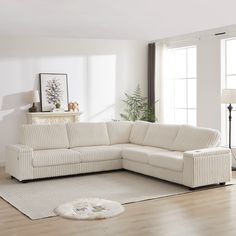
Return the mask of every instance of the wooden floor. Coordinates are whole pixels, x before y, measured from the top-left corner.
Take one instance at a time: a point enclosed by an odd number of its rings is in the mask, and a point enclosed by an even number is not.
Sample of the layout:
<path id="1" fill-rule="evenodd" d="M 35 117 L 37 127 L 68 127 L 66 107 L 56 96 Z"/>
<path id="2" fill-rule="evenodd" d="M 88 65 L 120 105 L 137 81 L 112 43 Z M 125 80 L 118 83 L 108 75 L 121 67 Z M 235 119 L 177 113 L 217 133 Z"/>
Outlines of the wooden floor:
<path id="1" fill-rule="evenodd" d="M 97 221 L 84 221 L 68 220 L 57 217 L 48 218 L 39 220 L 32 221 L 2 199 L 0 197 L 0 236 L 36 236 L 40 235 L 61 236 L 72 236 L 76 235 L 89 236 L 127 236 L 147 236 L 152 235 L 159 236 L 173 236 L 177 235 L 186 236 L 223 236 L 232 235 L 236 236 L 236 185 L 201 191 L 170 197 L 125 205 L 126 211 L 122 215 L 109 219 Z M 8 177 L 4 172 L 3 168 L 0 168 L 0 188 L 1 186 L 1 180 Z M 236 172 L 234 176 L 236 179 Z"/>

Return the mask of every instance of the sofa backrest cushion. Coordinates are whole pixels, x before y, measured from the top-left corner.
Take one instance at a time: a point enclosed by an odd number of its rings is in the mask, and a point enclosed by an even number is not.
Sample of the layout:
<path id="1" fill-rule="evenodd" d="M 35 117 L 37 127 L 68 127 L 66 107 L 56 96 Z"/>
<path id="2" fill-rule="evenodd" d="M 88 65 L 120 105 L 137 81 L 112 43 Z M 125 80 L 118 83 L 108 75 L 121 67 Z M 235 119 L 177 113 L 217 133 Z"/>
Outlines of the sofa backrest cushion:
<path id="1" fill-rule="evenodd" d="M 104 122 L 97 122 L 99 123 L 91 122 L 79 122 L 75 123 L 71 123 L 67 124 L 67 128 L 70 147 L 70 148 L 84 146 L 92 146 L 105 145 L 109 145 L 109 140 L 106 123 Z"/>
<path id="2" fill-rule="evenodd" d="M 196 127 L 193 126 L 183 125 L 180 129 L 177 135 L 173 145 L 173 149 L 177 151 L 186 151 L 213 147 L 218 146 L 220 143 L 220 135 L 219 131 L 213 129 Z"/>
<path id="3" fill-rule="evenodd" d="M 160 124 L 152 123 L 151 125 L 150 123 L 148 130 L 144 139 L 143 145 L 152 146 L 166 149 L 171 150 L 173 150 L 173 143 L 177 135 L 180 126 L 178 125 Z"/>
<path id="4" fill-rule="evenodd" d="M 116 144 L 129 143 L 130 133 L 132 128 L 132 124 L 134 123 L 127 121 L 119 121 L 115 122 L 107 122 L 107 128 L 110 141 L 110 144 Z"/>
<path id="5" fill-rule="evenodd" d="M 129 138 L 130 143 L 141 145 L 143 145 L 143 142 L 146 134 L 149 127 L 149 124 L 151 123 L 144 121 L 135 121 L 133 124 L 132 129 L 130 135 L 130 140 Z"/>
<path id="6" fill-rule="evenodd" d="M 20 134 L 20 144 L 26 145 L 31 147 L 35 150 L 54 149 L 67 148 L 69 147 L 69 143 L 67 134 L 66 125 L 64 124 L 42 125 L 34 125 L 30 124 L 32 125 L 24 125 L 21 127 Z"/>

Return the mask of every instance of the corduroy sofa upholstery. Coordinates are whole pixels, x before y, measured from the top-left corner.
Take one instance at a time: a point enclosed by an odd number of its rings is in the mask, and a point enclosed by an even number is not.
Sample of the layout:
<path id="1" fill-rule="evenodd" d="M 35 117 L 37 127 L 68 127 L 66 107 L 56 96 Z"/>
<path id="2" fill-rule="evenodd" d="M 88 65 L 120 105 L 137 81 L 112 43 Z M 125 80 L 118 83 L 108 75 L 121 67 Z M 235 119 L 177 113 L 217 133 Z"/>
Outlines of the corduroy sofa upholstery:
<path id="1" fill-rule="evenodd" d="M 131 122 L 121 122 L 106 122 L 90 123 L 82 122 L 67 124 L 43 125 L 24 125 L 21 127 L 19 144 L 6 146 L 6 172 L 21 181 L 50 177 L 120 169 L 122 168 L 180 184 L 193 188 L 206 185 L 222 183 L 230 181 L 231 177 L 231 158 L 230 149 L 219 147 L 220 141 L 220 133 L 216 130 L 185 125 L 173 125 L 150 123 L 141 121 Z"/>

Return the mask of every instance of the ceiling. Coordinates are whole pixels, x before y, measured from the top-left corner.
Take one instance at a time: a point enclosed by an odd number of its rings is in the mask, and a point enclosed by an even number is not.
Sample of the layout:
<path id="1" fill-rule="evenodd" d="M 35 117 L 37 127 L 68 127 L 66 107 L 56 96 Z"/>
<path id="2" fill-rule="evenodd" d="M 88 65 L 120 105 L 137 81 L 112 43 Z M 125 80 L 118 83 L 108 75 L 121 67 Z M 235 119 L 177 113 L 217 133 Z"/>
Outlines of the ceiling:
<path id="1" fill-rule="evenodd" d="M 152 40 L 200 31 L 213 28 L 236 24 L 236 0 L 0 0 L 0 36 L 26 36 L 49 37 L 68 37 L 110 39 L 131 39 Z"/>

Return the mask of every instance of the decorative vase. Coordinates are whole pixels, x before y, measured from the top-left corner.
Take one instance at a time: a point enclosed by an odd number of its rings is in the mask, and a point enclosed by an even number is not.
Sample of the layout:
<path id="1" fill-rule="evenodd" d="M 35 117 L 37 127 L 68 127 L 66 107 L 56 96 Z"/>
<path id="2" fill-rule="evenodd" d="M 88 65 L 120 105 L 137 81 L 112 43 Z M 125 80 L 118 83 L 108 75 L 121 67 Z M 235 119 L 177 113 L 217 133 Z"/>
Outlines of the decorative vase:
<path id="1" fill-rule="evenodd" d="M 59 109 L 61 105 L 59 104 L 61 103 L 56 103 L 55 106 L 58 110 Z"/>

